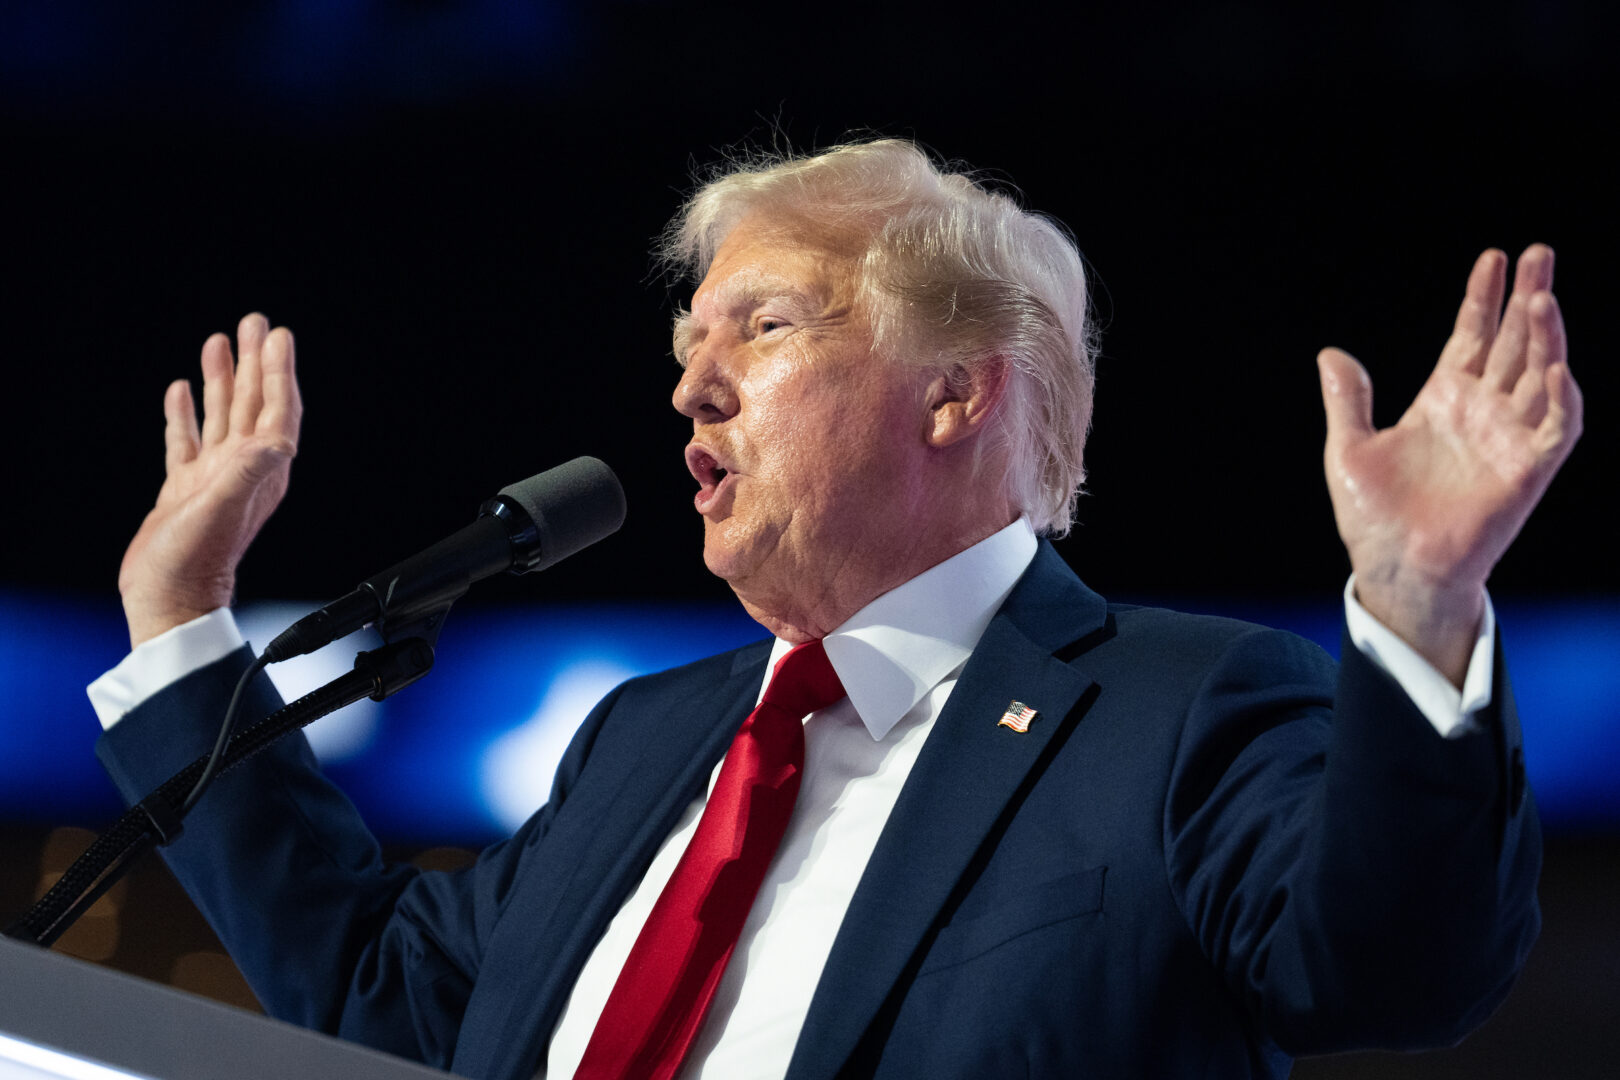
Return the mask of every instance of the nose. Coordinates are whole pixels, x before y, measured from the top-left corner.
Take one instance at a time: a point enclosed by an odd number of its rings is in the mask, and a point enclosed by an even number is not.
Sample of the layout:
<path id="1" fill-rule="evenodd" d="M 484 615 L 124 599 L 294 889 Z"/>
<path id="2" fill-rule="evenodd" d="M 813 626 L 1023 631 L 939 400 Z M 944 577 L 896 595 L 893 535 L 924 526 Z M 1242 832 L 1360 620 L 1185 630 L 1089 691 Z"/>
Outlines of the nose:
<path id="1" fill-rule="evenodd" d="M 677 411 L 697 422 L 719 422 L 736 415 L 738 403 L 734 382 L 721 359 L 717 345 L 706 340 L 688 353 L 686 368 L 673 393 L 673 404 Z"/>

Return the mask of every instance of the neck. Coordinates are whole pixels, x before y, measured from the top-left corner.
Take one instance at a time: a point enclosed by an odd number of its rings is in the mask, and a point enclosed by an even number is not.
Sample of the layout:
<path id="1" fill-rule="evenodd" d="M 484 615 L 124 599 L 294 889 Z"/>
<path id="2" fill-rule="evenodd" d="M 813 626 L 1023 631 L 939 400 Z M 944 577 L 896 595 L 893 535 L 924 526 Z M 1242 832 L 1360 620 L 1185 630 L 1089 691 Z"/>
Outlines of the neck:
<path id="1" fill-rule="evenodd" d="M 902 542 L 877 546 L 869 551 L 855 551 L 837 562 L 833 573 L 822 575 L 810 589 L 808 580 L 795 581 L 790 588 L 772 588 L 750 581 L 732 581 L 731 587 L 751 617 L 777 638 L 794 644 L 825 637 L 878 597 L 1000 531 L 1015 520 L 1018 514 L 1007 507 L 1002 513 L 972 522 L 959 519 L 955 529 L 922 529 Z"/>

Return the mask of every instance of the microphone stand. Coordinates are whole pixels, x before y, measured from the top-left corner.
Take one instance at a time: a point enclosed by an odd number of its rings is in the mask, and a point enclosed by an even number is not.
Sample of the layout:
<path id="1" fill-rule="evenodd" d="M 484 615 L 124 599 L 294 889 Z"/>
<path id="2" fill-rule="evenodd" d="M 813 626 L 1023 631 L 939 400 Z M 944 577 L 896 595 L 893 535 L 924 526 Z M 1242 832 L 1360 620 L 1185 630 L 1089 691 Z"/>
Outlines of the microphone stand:
<path id="1" fill-rule="evenodd" d="M 184 802 L 204 771 L 209 755 L 205 753 L 158 787 L 97 838 L 52 887 L 27 913 L 3 930 L 4 935 L 48 947 L 123 876 L 135 859 L 153 846 L 164 846 L 181 834 Z M 427 674 L 434 661 L 433 643 L 448 607 L 395 632 L 396 640 L 376 650 L 359 652 L 352 671 L 274 712 L 270 716 L 232 736 L 218 772 L 222 774 L 297 729 L 365 697 L 380 701 Z"/>
<path id="2" fill-rule="evenodd" d="M 184 817 L 214 778 L 286 734 L 365 696 L 381 701 L 428 672 L 440 628 L 450 608 L 473 581 L 507 569 L 520 573 L 547 567 L 618 529 L 625 517 L 624 493 L 612 471 L 597 458 L 581 457 L 502 490 L 485 503 L 476 522 L 434 546 L 368 580 L 351 593 L 294 624 L 270 643 L 254 663 L 257 668 L 312 651 L 370 622 L 388 645 L 357 657 L 354 670 L 243 731 L 231 735 L 239 695 L 227 711 L 213 749 L 163 783 L 102 834 L 30 911 L 0 933 L 47 947 L 121 877 L 134 858 L 151 846 L 169 844 L 180 834 Z M 251 667 L 239 682 L 238 695 L 254 675 Z"/>

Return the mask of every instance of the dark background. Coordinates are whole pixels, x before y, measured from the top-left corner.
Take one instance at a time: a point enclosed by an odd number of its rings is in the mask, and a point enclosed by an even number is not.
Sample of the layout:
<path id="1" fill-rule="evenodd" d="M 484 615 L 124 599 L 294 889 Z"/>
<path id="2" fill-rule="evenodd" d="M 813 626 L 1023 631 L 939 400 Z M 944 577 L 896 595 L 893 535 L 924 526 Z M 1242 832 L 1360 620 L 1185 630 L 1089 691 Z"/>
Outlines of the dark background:
<path id="1" fill-rule="evenodd" d="M 658 278 L 648 248 L 701 165 L 741 141 L 815 148 L 856 132 L 907 136 L 1019 186 L 1030 205 L 1067 221 L 1094 270 L 1103 336 L 1089 494 L 1063 552 L 1091 585 L 1112 596 L 1333 596 L 1346 570 L 1320 476 L 1321 414 L 1313 356 L 1325 344 L 1347 347 L 1372 370 L 1379 423 L 1392 423 L 1433 365 L 1478 250 L 1550 242 L 1590 429 L 1492 583 L 1500 596 L 1617 596 L 1612 525 L 1615 259 L 1613 38 L 1598 3 L 1412 4 L 1331 11 L 1231 3 L 1201 7 L 746 8 L 666 3 L 62 3 L 0 11 L 0 160 L 5 161 L 0 346 L 10 418 L 3 426 L 10 525 L 0 587 L 115 600 L 117 560 L 161 482 L 163 386 L 194 371 L 201 340 L 255 308 L 296 329 L 307 417 L 290 497 L 242 568 L 240 596 L 326 598 L 464 522 L 495 488 L 581 453 L 599 454 L 623 476 L 631 512 L 624 532 L 547 577 L 490 582 L 477 601 L 718 599 L 727 594 L 704 570 L 682 450 L 688 425 L 670 409 L 669 312 L 692 287 Z M 1505 1014 L 1457 1054 L 1302 1066 L 1314 1076 L 1602 1075 L 1615 1047 L 1617 842 L 1601 834 L 1554 840 L 1545 884 L 1548 936 Z M 7 836 L 19 876 L 48 842 L 33 832 Z M 127 967 L 162 977 L 153 960 L 125 958 Z"/>
<path id="2" fill-rule="evenodd" d="M 1615 386 L 1613 174 L 1604 166 L 1615 128 L 1615 79 L 1595 5 L 1405 5 L 1399 15 L 1268 13 L 1252 6 L 1042 16 L 1012 8 L 988 28 L 946 11 L 776 14 L 639 2 L 538 10 L 523 4 L 237 5 L 56 6 L 0 23 L 0 124 L 9 174 L 0 321 L 11 402 L 9 503 L 23 511 L 3 573 L 9 583 L 110 593 L 119 555 L 161 481 L 161 394 L 170 378 L 194 374 L 200 341 L 255 308 L 296 330 L 308 416 L 291 496 L 242 570 L 241 595 L 325 597 L 462 523 L 493 489 L 580 453 L 597 453 L 622 473 L 632 507 L 625 533 L 546 581 L 501 582 L 480 597 L 687 598 L 725 595 L 704 570 L 681 450 L 689 425 L 670 409 L 669 313 L 692 287 L 657 277 L 648 247 L 687 189 L 692 168 L 741 140 L 820 146 L 853 131 L 903 135 L 1017 183 L 1031 205 L 1067 221 L 1094 269 L 1103 340 L 1089 492 L 1064 554 L 1104 593 L 1329 593 L 1345 570 L 1320 476 L 1321 411 L 1313 355 L 1327 343 L 1353 351 L 1374 374 L 1379 422 L 1392 422 L 1434 363 L 1477 251 L 1550 241 L 1591 429 L 1493 583 L 1503 592 L 1615 592 L 1612 527 L 1602 511 L 1616 445 L 1602 418 Z"/>

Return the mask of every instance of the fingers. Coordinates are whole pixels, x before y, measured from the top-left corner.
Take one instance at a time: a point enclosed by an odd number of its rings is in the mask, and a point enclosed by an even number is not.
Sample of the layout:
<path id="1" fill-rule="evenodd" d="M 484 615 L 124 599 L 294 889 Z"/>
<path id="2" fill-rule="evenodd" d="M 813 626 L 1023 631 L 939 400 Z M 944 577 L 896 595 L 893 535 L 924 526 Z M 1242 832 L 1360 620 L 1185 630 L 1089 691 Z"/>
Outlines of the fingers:
<path id="1" fill-rule="evenodd" d="M 1565 459 L 1583 430 L 1583 401 L 1581 393 L 1566 363 L 1550 367 L 1546 374 L 1547 392 L 1546 414 L 1536 430 L 1538 447 L 1544 462 L 1555 467 Z"/>
<path id="2" fill-rule="evenodd" d="M 1567 364 L 1567 341 L 1558 303 L 1552 293 L 1538 292 L 1531 297 L 1526 307 L 1528 338 L 1522 373 L 1511 391 L 1515 407 L 1528 425 L 1533 427 L 1543 420 L 1548 401 L 1548 372 L 1552 367 Z"/>
<path id="3" fill-rule="evenodd" d="M 1536 292 L 1527 303 L 1527 320 L 1529 328 L 1529 339 L 1526 357 L 1526 369 L 1539 382 L 1549 367 L 1567 361 L 1567 344 L 1561 312 L 1555 296 L 1549 292 Z"/>
<path id="4" fill-rule="evenodd" d="M 262 314 L 252 313 L 241 319 L 238 329 L 238 355 L 234 396 L 230 406 L 229 423 L 232 431 L 243 434 L 254 432 L 263 401 L 263 392 L 261 370 L 261 353 L 269 331 L 269 322 Z"/>
<path id="5" fill-rule="evenodd" d="M 1551 248 L 1543 244 L 1532 244 L 1520 257 L 1515 276 L 1514 288 L 1495 341 L 1491 343 L 1482 374 L 1483 378 L 1503 392 L 1511 392 L 1527 365 L 1527 354 L 1531 337 L 1530 303 L 1536 295 L 1550 292 L 1552 286 L 1554 254 Z"/>
<path id="6" fill-rule="evenodd" d="M 178 380 L 170 385 L 164 397 L 165 429 L 165 472 L 170 472 L 196 458 L 200 448 L 200 436 L 190 384 L 185 380 Z"/>
<path id="7" fill-rule="evenodd" d="M 1498 329 L 1506 276 L 1507 256 L 1498 249 L 1489 249 L 1479 256 L 1470 274 L 1452 334 L 1442 351 L 1441 364 L 1477 375 L 1483 371 L 1487 353 Z"/>
<path id="8" fill-rule="evenodd" d="M 294 372 L 292 336 L 284 327 L 272 332 L 267 318 L 254 312 L 241 320 L 237 333 L 238 355 L 234 363 L 228 338 L 223 334 L 212 335 L 203 345 L 202 356 L 204 417 L 199 439 L 202 447 L 218 445 L 229 435 L 271 434 L 287 444 L 284 448 L 290 454 L 297 441 L 302 409 Z"/>
<path id="9" fill-rule="evenodd" d="M 201 441 L 204 446 L 216 445 L 223 441 L 229 430 L 229 413 L 233 394 L 234 376 L 229 340 L 224 334 L 216 333 L 208 338 L 202 349 L 201 366 L 204 381 L 203 392 L 204 417 L 201 432 Z"/>
<path id="10" fill-rule="evenodd" d="M 1353 442 L 1373 434 L 1372 415 L 1372 384 L 1362 365 L 1349 354 L 1336 348 L 1327 348 L 1318 354 L 1318 362 L 1322 393 L 1327 422 L 1327 452 L 1331 455 Z"/>
<path id="11" fill-rule="evenodd" d="M 271 332 L 265 340 L 261 353 L 263 407 L 257 419 L 256 432 L 286 444 L 284 448 L 289 453 L 296 450 L 301 424 L 302 406 L 295 368 L 295 342 L 290 330 L 282 326 Z"/>
<path id="12" fill-rule="evenodd" d="M 1555 253 L 1551 247 L 1542 243 L 1533 243 L 1521 255 L 1516 269 L 1514 289 L 1515 294 L 1529 295 L 1541 291 L 1551 291 L 1553 287 Z"/>

